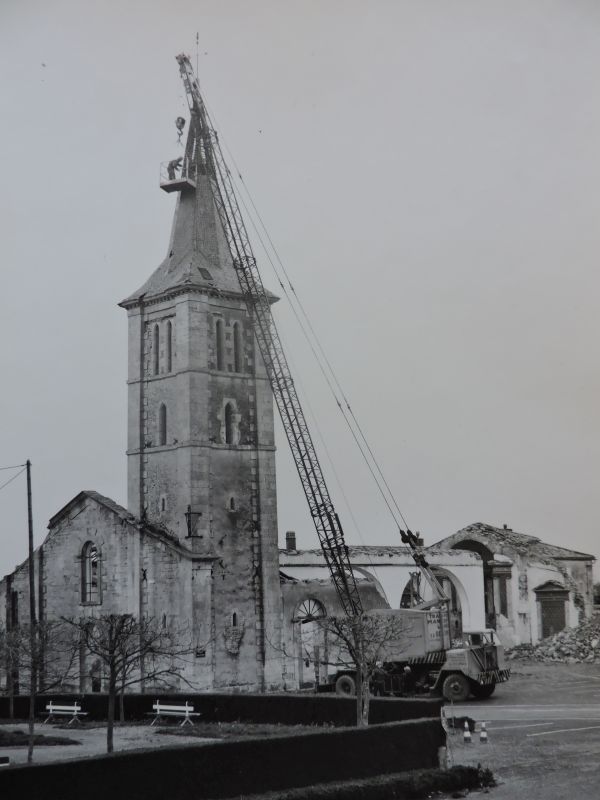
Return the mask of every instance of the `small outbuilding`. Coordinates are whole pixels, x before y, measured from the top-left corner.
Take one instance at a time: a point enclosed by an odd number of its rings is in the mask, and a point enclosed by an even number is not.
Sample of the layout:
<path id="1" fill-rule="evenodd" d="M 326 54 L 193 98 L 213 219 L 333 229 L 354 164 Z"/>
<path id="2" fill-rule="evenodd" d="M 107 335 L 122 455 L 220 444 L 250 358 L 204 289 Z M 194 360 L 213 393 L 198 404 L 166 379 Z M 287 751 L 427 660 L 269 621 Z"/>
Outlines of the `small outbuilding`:
<path id="1" fill-rule="evenodd" d="M 593 564 L 596 558 L 592 555 L 545 543 L 536 537 L 514 531 L 506 525 L 501 528 L 479 522 L 470 525 L 439 542 L 436 546 L 446 551 L 459 550 L 477 554 L 483 562 L 484 605 L 486 626 L 494 628 L 505 646 L 527 643 L 532 644 L 565 628 L 575 626 L 591 615 L 593 608 Z"/>

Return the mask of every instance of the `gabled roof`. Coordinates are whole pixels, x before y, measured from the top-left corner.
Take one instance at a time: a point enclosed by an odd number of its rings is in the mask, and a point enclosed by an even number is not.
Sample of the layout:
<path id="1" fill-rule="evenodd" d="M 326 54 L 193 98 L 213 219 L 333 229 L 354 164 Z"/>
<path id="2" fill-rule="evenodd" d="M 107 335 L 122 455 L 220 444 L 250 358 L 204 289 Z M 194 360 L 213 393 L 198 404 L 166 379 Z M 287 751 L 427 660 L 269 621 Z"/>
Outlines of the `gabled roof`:
<path id="1" fill-rule="evenodd" d="M 518 532 L 506 527 L 499 528 L 485 523 L 477 522 L 471 524 L 460 530 L 455 534 L 442 540 L 437 545 L 443 544 L 457 547 L 461 540 L 465 540 L 472 536 L 481 541 L 486 541 L 513 550 L 522 555 L 528 554 L 533 558 L 539 558 L 543 560 L 581 560 L 588 561 L 595 560 L 595 556 L 581 552 L 549 544 L 536 537 Z"/>
<path id="2" fill-rule="evenodd" d="M 135 522 L 135 517 L 132 513 L 109 498 L 100 494 L 93 490 L 82 490 L 50 519 L 47 527 L 52 528 L 57 524 L 76 506 L 82 502 L 85 498 L 89 498 L 106 507 L 118 516 L 124 521 Z"/>
<path id="3" fill-rule="evenodd" d="M 124 522 L 141 531 L 161 541 L 182 553 L 185 557 L 198 558 L 198 555 L 182 545 L 178 538 L 166 528 L 149 520 L 139 518 L 111 499 L 93 490 L 82 490 L 56 514 L 51 518 L 48 524 L 49 529 L 54 527 L 76 507 L 86 499 L 92 500 L 110 511 Z M 205 557 L 212 559 L 213 555 Z"/>

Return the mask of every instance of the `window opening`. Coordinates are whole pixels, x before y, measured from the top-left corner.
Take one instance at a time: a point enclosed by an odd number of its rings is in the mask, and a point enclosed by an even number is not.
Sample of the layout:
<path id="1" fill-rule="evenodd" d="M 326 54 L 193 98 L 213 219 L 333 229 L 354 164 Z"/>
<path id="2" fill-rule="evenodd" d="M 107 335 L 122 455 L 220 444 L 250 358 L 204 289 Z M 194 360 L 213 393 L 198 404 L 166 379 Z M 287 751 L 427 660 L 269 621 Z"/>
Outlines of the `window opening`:
<path id="1" fill-rule="evenodd" d="M 166 366 L 167 372 L 172 372 L 172 324 L 169 320 L 166 327 L 166 356 L 167 362 Z"/>
<path id="2" fill-rule="evenodd" d="M 222 371 L 224 368 L 224 338 L 223 321 L 219 319 L 216 323 L 216 346 L 217 370 Z"/>
<path id="3" fill-rule="evenodd" d="M 18 599 L 18 594 L 17 590 L 11 590 L 10 599 L 10 616 L 11 628 L 16 628 L 19 624 Z"/>
<path id="4" fill-rule="evenodd" d="M 242 371 L 242 347 L 241 326 L 237 321 L 233 327 L 233 331 L 234 371 L 238 373 Z"/>
<path id="5" fill-rule="evenodd" d="M 231 403 L 227 403 L 225 407 L 225 444 L 233 444 L 233 408 Z"/>
<path id="6" fill-rule="evenodd" d="M 167 442 L 167 410 L 165 404 L 161 404 L 159 408 L 159 445 L 164 446 Z"/>
<path id="7" fill-rule="evenodd" d="M 238 621 L 237 612 L 233 612 L 232 617 L 232 627 L 237 627 L 238 625 Z"/>
<path id="8" fill-rule="evenodd" d="M 82 602 L 87 603 L 100 603 L 100 553 L 96 545 L 91 542 L 87 542 L 84 546 L 82 553 Z"/>
<path id="9" fill-rule="evenodd" d="M 236 509 L 235 497 L 234 499 L 233 495 L 230 499 L 229 508 L 230 506 L 230 511 L 235 511 Z"/>
<path id="10" fill-rule="evenodd" d="M 153 374 L 158 376 L 159 372 L 159 354 L 160 336 L 159 327 L 157 323 L 154 327 L 153 336 Z"/>

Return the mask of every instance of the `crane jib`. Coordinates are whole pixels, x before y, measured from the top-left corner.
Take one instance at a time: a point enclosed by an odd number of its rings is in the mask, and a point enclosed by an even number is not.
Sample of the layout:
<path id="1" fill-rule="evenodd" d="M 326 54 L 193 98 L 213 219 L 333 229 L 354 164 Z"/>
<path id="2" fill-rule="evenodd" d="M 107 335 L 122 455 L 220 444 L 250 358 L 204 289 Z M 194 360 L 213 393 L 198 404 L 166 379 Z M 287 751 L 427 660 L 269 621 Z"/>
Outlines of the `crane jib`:
<path id="1" fill-rule="evenodd" d="M 335 587 L 345 613 L 352 617 L 362 614 L 362 605 L 339 517 L 335 511 L 275 323 L 271 314 L 269 297 L 264 287 L 233 186 L 230 172 L 224 159 L 217 134 L 211 122 L 188 56 L 182 55 L 177 56 L 189 106 L 202 143 L 205 169 L 210 178 L 209 184 L 248 311 L 253 318 L 257 343 L 266 368 L 271 387 L 323 552 Z"/>

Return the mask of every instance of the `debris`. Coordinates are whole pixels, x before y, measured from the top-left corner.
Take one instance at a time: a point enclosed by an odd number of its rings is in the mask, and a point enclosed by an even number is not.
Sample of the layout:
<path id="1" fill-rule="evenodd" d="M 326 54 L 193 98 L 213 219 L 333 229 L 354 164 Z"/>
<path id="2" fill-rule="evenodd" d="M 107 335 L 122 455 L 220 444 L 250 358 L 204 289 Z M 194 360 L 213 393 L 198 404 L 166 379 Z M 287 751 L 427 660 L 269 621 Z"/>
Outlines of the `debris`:
<path id="1" fill-rule="evenodd" d="M 600 663 L 600 612 L 595 612 L 592 616 L 575 628 L 568 628 L 541 641 L 534 645 L 526 644 L 518 645 L 506 651 L 506 659 L 511 660 L 520 659 L 537 661 L 547 663 L 557 662 L 570 664 L 581 663 Z"/>

